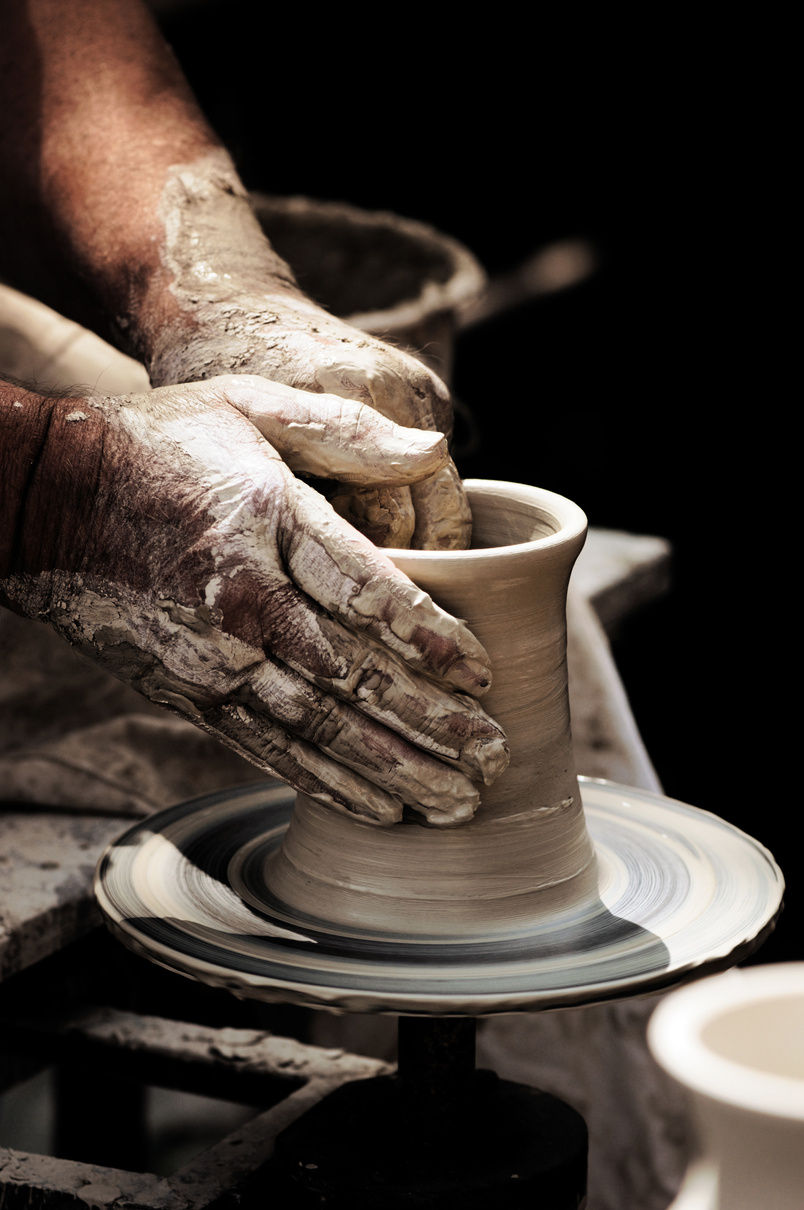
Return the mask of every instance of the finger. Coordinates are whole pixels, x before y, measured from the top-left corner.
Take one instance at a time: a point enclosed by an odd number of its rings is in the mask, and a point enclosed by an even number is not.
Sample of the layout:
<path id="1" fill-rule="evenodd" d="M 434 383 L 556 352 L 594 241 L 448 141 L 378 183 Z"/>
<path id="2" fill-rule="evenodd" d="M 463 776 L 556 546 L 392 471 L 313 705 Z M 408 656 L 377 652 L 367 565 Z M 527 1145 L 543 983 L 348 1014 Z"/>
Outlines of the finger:
<path id="1" fill-rule="evenodd" d="M 329 365 L 318 370 L 317 379 L 324 389 L 370 402 L 373 409 L 403 424 L 427 430 L 437 427 L 448 435 L 451 431 L 451 412 L 448 392 L 444 384 L 413 358 L 398 350 L 377 349 L 355 350 L 352 361 Z M 423 549 L 468 549 L 471 538 L 471 511 L 457 470 L 451 462 L 426 480 L 419 480 L 410 490 L 410 504 L 416 526 L 410 542 L 401 540 L 401 531 L 389 526 L 379 535 L 370 532 L 361 521 L 366 511 L 365 501 L 348 503 L 344 492 L 339 512 L 380 546 Z"/>
<path id="2" fill-rule="evenodd" d="M 472 697 L 451 693 L 441 684 L 415 673 L 388 648 L 365 633 L 357 632 L 319 609 L 291 583 L 263 595 L 257 582 L 248 592 L 259 605 L 261 633 L 265 649 L 296 672 L 430 754 L 442 758 L 471 779 L 490 782 L 507 766 L 508 752 L 504 734 Z M 225 619 L 229 611 L 225 597 L 218 600 Z"/>
<path id="3" fill-rule="evenodd" d="M 308 612 L 306 618 L 287 618 L 283 640 L 273 646 L 278 656 L 325 691 L 351 703 L 356 709 L 425 751 L 444 760 L 471 779 L 490 784 L 508 765 L 508 749 L 503 732 L 471 697 L 446 693 L 441 687 L 414 675 L 404 664 L 367 636 L 355 635 L 329 617 Z M 310 659 L 315 646 L 319 659 Z M 295 621 L 303 621 L 297 631 Z"/>
<path id="4" fill-rule="evenodd" d="M 283 500 L 292 514 L 282 520 L 286 538 L 283 549 L 287 570 L 294 584 L 322 606 L 323 610 L 358 631 L 367 633 L 401 657 L 409 666 L 457 690 L 481 697 L 492 682 L 488 654 L 464 623 L 444 611 L 385 556 L 340 519 L 315 491 L 291 477 Z"/>
<path id="5" fill-rule="evenodd" d="M 449 436 L 451 421 L 449 393 L 444 383 L 428 370 L 417 359 L 401 350 L 390 348 L 374 341 L 324 352 L 319 356 L 315 369 L 315 381 L 320 390 L 364 402 L 398 424 L 417 429 L 444 431 Z M 436 415 L 445 427 L 436 424 Z"/>
<path id="6" fill-rule="evenodd" d="M 174 605 L 163 608 L 151 624 L 160 628 L 159 657 L 143 658 L 142 670 L 131 682 L 150 698 L 229 738 L 237 738 L 245 752 L 291 783 L 325 802 L 322 789 L 301 778 L 304 771 L 319 778 L 343 809 L 347 793 L 356 796 L 349 809 L 383 824 L 397 821 L 402 801 L 422 812 L 434 825 L 447 826 L 471 820 L 480 800 L 477 789 L 460 769 L 460 760 L 451 767 L 433 759 L 343 702 L 339 701 L 276 660 L 262 657 L 255 648 L 218 633 L 191 609 Z M 334 760 L 359 776 L 353 784 L 345 774 L 328 768 Z"/>
<path id="7" fill-rule="evenodd" d="M 402 801 L 346 766 L 338 763 L 309 743 L 291 734 L 244 704 L 224 703 L 204 710 L 202 718 L 192 718 L 196 724 L 262 770 L 275 775 L 295 789 L 341 813 L 377 826 L 390 826 L 402 819 Z"/>
<path id="8" fill-rule="evenodd" d="M 328 394 L 317 395 L 250 375 L 226 377 L 218 380 L 225 398 L 247 417 L 280 454 L 293 472 L 359 485 L 406 485 L 437 473 L 448 461 L 446 440 L 441 433 L 401 427 L 361 402 Z"/>
<path id="9" fill-rule="evenodd" d="M 410 490 L 405 487 L 349 487 L 336 484 L 333 490 L 325 491 L 326 498 L 333 509 L 372 543 L 380 547 L 403 549 L 410 549 L 416 526 L 416 517 Z"/>
<path id="10" fill-rule="evenodd" d="M 268 661 L 252 678 L 248 687 L 249 699 L 246 703 L 257 715 L 266 715 L 285 730 L 304 740 L 422 813 L 438 827 L 466 822 L 473 817 L 480 800 L 477 788 L 458 770 L 428 756 L 388 730 L 276 662 Z"/>
<path id="11" fill-rule="evenodd" d="M 413 485 L 409 489 L 415 520 L 415 529 L 410 544 L 415 550 L 444 550 L 467 549 L 471 544 L 472 518 L 467 498 L 456 467 L 451 459 L 445 467 L 428 479 Z"/>

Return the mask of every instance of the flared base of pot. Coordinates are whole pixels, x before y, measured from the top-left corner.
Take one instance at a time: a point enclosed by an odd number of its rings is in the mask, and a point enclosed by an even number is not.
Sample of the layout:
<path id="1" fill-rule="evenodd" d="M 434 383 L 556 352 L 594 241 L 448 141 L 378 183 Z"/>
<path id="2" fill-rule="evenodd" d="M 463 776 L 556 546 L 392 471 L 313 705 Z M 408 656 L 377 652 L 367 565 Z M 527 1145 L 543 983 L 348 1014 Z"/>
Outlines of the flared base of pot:
<path id="1" fill-rule="evenodd" d="M 372 927 L 373 899 L 367 891 L 363 922 L 351 926 L 333 922 L 319 904 L 319 916 L 286 907 L 267 878 L 288 828 L 294 796 L 285 786 L 265 782 L 195 799 L 139 822 L 108 849 L 98 866 L 95 891 L 109 926 L 129 948 L 165 967 L 245 997 L 348 1011 L 460 1016 L 568 1007 L 660 990 L 705 973 L 723 970 L 750 955 L 772 929 L 782 903 L 783 878 L 771 855 L 760 844 L 721 819 L 690 806 L 643 791 L 581 778 L 586 821 L 596 856 L 597 887 L 554 912 L 547 909 L 549 891 L 537 898 L 537 911 L 504 929 L 490 929 L 479 917 L 471 928 L 392 936 Z"/>
<path id="2" fill-rule="evenodd" d="M 245 901 L 260 909 L 264 887 L 269 885 L 276 905 L 289 922 L 303 918 L 329 930 L 394 939 L 477 936 L 515 937 L 539 918 L 552 919 L 563 913 L 577 913 L 586 901 L 596 901 L 598 882 L 595 853 L 586 827 L 580 793 L 575 782 L 571 793 L 552 812 L 534 811 L 529 819 L 525 810 L 505 819 L 479 816 L 465 827 L 439 831 L 412 820 L 387 829 L 361 824 L 298 794 L 289 827 L 280 848 L 267 856 L 260 842 L 242 852 L 232 874 Z"/>

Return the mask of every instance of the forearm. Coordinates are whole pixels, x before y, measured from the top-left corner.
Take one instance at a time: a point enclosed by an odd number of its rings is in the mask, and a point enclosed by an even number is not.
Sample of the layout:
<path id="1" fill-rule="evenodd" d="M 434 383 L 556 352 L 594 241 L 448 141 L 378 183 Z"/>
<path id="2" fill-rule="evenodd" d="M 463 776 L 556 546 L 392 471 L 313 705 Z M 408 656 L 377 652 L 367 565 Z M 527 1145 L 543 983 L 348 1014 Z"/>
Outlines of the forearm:
<path id="1" fill-rule="evenodd" d="M 170 291 L 174 273 L 165 249 L 172 208 L 182 191 L 181 170 L 193 170 L 192 188 L 208 210 L 223 209 L 227 220 L 238 214 L 240 237 L 265 278 L 274 275 L 282 286 L 292 275 L 260 235 L 232 163 L 198 108 L 180 69 L 146 7 L 136 0 L 16 0 L 5 5 L 0 71 L 0 140 L 0 269 L 10 280 L 108 337 L 110 322 L 118 343 L 147 362 L 153 333 L 161 327 L 186 320 Z"/>
<path id="2" fill-rule="evenodd" d="M 146 366 L 154 386 L 202 380 L 229 373 L 256 374 L 294 388 L 356 400 L 407 427 L 451 434 L 449 392 L 421 363 L 328 315 L 302 294 L 288 265 L 276 255 L 260 229 L 230 157 L 204 119 L 173 56 L 141 0 L 5 0 L 0 15 L 0 269 L 17 286 L 116 343 Z M 469 544 L 470 515 L 456 468 L 450 464 L 429 481 L 406 488 L 383 488 L 337 498 L 339 511 L 379 545 L 460 548 Z"/>
<path id="3" fill-rule="evenodd" d="M 0 385 L 0 584 L 19 567 L 23 557 L 21 549 L 26 501 L 45 446 L 52 413 L 52 401 L 2 381 Z"/>
<path id="4" fill-rule="evenodd" d="M 41 395 L 5 382 L 0 382 L 0 591 L 10 578 L 59 565 L 63 535 L 80 524 L 91 505 L 90 493 L 82 493 L 83 499 L 76 499 L 76 483 L 93 484 L 101 441 L 94 442 L 90 433 L 82 443 L 60 442 L 59 433 L 79 423 L 90 429 L 95 425 L 90 410 L 82 398 Z"/>

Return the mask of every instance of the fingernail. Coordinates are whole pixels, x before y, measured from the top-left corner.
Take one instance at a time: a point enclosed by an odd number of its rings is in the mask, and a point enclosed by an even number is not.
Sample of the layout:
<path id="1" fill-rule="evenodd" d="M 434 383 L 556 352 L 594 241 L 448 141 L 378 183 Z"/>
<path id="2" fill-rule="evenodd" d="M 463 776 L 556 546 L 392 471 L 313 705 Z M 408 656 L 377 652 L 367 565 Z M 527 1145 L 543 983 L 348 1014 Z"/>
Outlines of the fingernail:
<path id="1" fill-rule="evenodd" d="M 480 802 L 479 796 L 476 792 L 466 801 L 451 804 L 447 810 L 441 810 L 436 808 L 420 806 L 416 808 L 425 816 L 428 823 L 432 826 L 442 828 L 456 827 L 470 822 L 474 817 Z"/>
<path id="2" fill-rule="evenodd" d="M 479 660 L 469 657 L 465 657 L 451 666 L 447 675 L 448 681 L 456 687 L 470 692 L 475 696 L 479 696 L 486 692 L 491 685 L 492 680 L 490 667 Z"/>
<path id="3" fill-rule="evenodd" d="M 502 737 L 487 737 L 474 740 L 468 744 L 463 753 L 463 758 L 472 760 L 481 774 L 485 785 L 490 785 L 507 767 L 510 760 L 510 751 L 506 740 Z"/>
<path id="4" fill-rule="evenodd" d="M 437 453 L 446 455 L 447 451 L 446 439 L 443 434 L 429 432 L 422 430 L 407 429 L 405 433 L 405 444 L 409 453 L 414 456 L 431 455 Z"/>

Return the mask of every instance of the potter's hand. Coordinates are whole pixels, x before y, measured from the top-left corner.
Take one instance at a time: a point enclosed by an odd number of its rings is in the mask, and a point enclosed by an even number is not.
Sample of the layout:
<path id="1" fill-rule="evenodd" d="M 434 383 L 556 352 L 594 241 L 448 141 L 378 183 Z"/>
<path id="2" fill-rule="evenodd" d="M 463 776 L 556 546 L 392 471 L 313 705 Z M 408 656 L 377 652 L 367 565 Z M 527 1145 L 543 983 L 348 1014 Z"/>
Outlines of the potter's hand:
<path id="1" fill-rule="evenodd" d="M 374 479 L 376 458 L 387 481 L 404 484 L 436 472 L 445 460 L 443 439 L 394 427 L 371 411 L 326 395 L 312 396 L 245 375 L 114 399 L 49 399 L 8 389 L 3 391 L 6 461 L 0 481 L 6 496 L 5 552 L 0 542 L 0 583 L 12 605 L 55 626 L 74 646 L 152 699 L 184 715 L 256 764 L 320 801 L 374 823 L 393 824 L 407 802 L 438 826 L 469 820 L 479 803 L 475 782 L 490 781 L 506 764 L 505 740 L 474 700 L 489 683 L 486 654 L 463 625 L 439 609 L 375 548 L 333 512 L 322 496 L 295 478 L 280 455 L 301 472 L 318 473 L 322 448 L 330 471 L 361 485 Z"/>
<path id="2" fill-rule="evenodd" d="M 202 115 L 144 0 L 26 0 L 26 4 L 0 6 L 0 234 L 0 272 L 6 280 L 108 338 L 108 334 L 148 367 L 154 386 L 206 379 L 225 373 L 254 373 L 305 390 L 334 394 L 368 404 L 400 425 L 449 434 L 451 422 L 446 389 L 420 362 L 343 324 L 305 298 L 286 263 L 274 252 L 261 230 L 231 159 Z M 469 545 L 469 512 L 461 484 L 451 462 L 411 487 L 399 482 L 340 492 L 334 504 L 379 544 L 456 548 Z"/>
<path id="3" fill-rule="evenodd" d="M 227 373 L 254 373 L 310 392 L 326 392 L 365 404 L 402 426 L 450 434 L 453 421 L 448 393 L 442 382 L 416 358 L 370 337 L 326 313 L 300 292 L 289 268 L 272 250 L 252 213 L 249 201 L 225 153 L 213 152 L 192 163 L 170 170 L 162 206 L 167 217 L 162 257 L 170 272 L 169 303 L 156 292 L 138 312 L 135 330 L 129 333 L 156 386 L 200 380 Z M 472 519 L 455 465 L 447 459 L 437 472 L 409 486 L 389 482 L 357 489 L 341 485 L 327 495 L 334 508 L 378 545 L 435 549 L 466 548 L 469 544 Z M 325 458 L 318 473 L 329 480 L 337 478 L 337 451 L 330 466 Z"/>
<path id="4" fill-rule="evenodd" d="M 312 392 L 325 392 L 363 404 L 403 426 L 434 432 L 450 432 L 452 423 L 448 393 L 437 377 L 410 355 L 370 338 L 327 314 L 304 297 L 288 292 L 271 292 L 250 282 L 225 287 L 226 305 L 208 304 L 193 311 L 194 325 L 189 331 L 180 323 L 161 332 L 158 358 L 150 364 L 154 385 L 197 380 L 229 372 L 250 372 Z M 332 482 L 325 490 L 331 506 L 377 545 L 426 549 L 462 549 L 470 545 L 471 519 L 460 479 L 452 459 L 446 459 L 438 471 L 410 486 L 393 482 L 389 475 L 383 483 L 357 487 L 346 484 L 337 472 L 343 438 L 333 431 L 336 446 L 330 459 L 322 446 L 317 475 Z M 360 429 L 349 430 L 348 437 L 359 442 L 364 437 Z"/>

